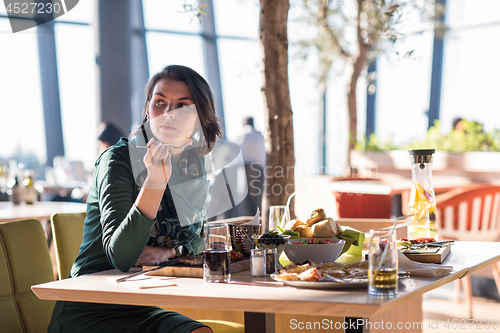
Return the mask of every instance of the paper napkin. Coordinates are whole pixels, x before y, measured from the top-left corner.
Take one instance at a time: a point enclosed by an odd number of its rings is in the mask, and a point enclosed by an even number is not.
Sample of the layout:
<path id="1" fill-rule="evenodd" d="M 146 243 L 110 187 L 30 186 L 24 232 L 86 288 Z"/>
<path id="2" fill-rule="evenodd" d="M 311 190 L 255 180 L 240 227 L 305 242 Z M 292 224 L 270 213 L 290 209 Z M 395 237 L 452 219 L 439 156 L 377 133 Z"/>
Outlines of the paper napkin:
<path id="1" fill-rule="evenodd" d="M 260 223 L 260 218 L 259 220 L 260 214 L 260 210 L 261 209 L 257 208 L 257 212 L 253 220 L 249 222 L 242 224 L 243 225 L 259 225 Z"/>

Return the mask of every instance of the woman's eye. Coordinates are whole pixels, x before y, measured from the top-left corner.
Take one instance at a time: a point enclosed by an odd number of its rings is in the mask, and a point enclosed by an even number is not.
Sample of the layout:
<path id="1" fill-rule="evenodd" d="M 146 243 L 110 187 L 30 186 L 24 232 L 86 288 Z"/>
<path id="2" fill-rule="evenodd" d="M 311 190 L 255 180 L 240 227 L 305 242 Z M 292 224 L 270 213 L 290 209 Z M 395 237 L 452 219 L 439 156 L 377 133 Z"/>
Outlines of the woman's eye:
<path id="1" fill-rule="evenodd" d="M 158 106 L 164 104 L 162 100 L 160 99 L 159 99 L 155 101 L 155 105 Z"/>
<path id="2" fill-rule="evenodd" d="M 178 105 L 178 109 L 179 108 L 187 107 L 188 105 L 189 104 L 181 103 Z"/>

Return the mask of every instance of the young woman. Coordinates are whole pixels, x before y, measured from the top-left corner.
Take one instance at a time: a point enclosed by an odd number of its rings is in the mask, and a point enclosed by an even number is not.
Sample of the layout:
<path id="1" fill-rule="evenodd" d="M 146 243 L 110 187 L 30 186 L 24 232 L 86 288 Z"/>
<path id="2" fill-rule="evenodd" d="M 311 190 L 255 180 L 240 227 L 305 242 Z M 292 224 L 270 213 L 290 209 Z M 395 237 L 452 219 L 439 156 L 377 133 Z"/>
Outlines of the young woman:
<path id="1" fill-rule="evenodd" d="M 192 253 L 197 254 L 202 251 L 202 224 L 204 220 L 208 188 L 204 170 L 204 155 L 210 151 L 221 132 L 216 116 L 214 99 L 208 83 L 197 73 L 189 68 L 181 66 L 168 66 L 151 78 L 146 91 L 147 96 L 141 126 L 133 132 L 130 139 L 123 138 L 114 146 L 103 152 L 96 161 L 92 185 L 87 201 L 87 214 L 80 252 L 73 265 L 70 277 L 74 277 L 115 268 L 125 272 L 134 266 L 153 265 L 182 254 Z M 180 314 L 155 307 L 131 306 L 57 301 L 48 332 L 194 332 L 199 333 L 212 332 L 208 327 Z M 192 140 L 192 145 L 182 148 L 183 144 Z"/>

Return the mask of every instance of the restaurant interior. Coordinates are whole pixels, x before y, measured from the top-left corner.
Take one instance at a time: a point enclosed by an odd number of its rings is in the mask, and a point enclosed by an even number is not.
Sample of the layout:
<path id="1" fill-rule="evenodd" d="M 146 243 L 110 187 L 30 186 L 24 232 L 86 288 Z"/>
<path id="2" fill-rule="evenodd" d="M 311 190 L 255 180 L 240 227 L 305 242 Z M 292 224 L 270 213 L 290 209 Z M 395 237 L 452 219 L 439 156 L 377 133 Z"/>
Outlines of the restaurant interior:
<path id="1" fill-rule="evenodd" d="M 272 229 L 269 198 L 280 197 L 292 220 L 306 221 L 313 210 L 321 208 L 327 217 L 364 235 L 360 247 L 368 251 L 371 228 L 386 228 L 405 238 L 412 216 L 391 228 L 398 216 L 412 215 L 418 195 L 418 162 L 411 150 L 428 149 L 426 163 L 429 181 L 421 199 L 430 193 L 434 211 L 429 210 L 427 216 L 435 225 L 441 241 L 500 243 L 500 111 L 494 97 L 500 88 L 500 68 L 495 65 L 500 46 L 496 41 L 500 28 L 500 3 L 496 0 L 433 0 L 388 2 L 399 3 L 400 17 L 378 32 L 383 36 L 371 48 L 357 76 L 355 62 L 359 49 L 356 27 L 362 29 L 367 13 L 358 13 L 357 3 L 378 3 L 374 0 L 318 1 L 331 9 L 328 24 L 342 45 L 338 47 L 320 38 L 325 27 L 318 21 L 320 6 L 304 0 L 290 0 L 286 25 L 288 42 L 288 96 L 293 116 L 292 164 L 270 173 L 272 151 L 286 149 L 271 139 L 274 110 L 269 110 L 263 86 L 266 69 L 263 59 L 261 14 L 266 0 L 96 0 L 26 1 L 34 5 L 59 4 L 64 12 L 57 17 L 14 11 L 14 0 L 0 6 L 0 107 L 2 119 L 0 158 L 0 240 L 9 251 L 8 235 L 16 235 L 14 228 L 2 230 L 2 225 L 32 219 L 40 221 L 46 243 L 29 237 L 35 246 L 20 252 L 49 250 L 49 272 L 38 267 L 32 285 L 65 279 L 80 249 L 86 206 L 96 159 L 120 137 L 127 137 L 141 124 L 148 79 L 167 65 L 184 65 L 197 71 L 211 86 L 224 141 L 242 146 L 235 163 L 225 172 L 210 176 L 210 200 L 207 216 L 209 221 L 239 224 L 258 221 L 260 234 Z M 479 263 L 459 262 L 457 257 L 443 258 L 458 274 L 422 284 L 419 301 L 403 299 L 423 309 L 417 317 L 401 315 L 422 320 L 422 328 L 408 332 L 436 332 L 433 324 L 464 320 L 483 321 L 476 329 L 485 328 L 485 321 L 500 322 L 500 257 L 493 254 Z M 285 296 L 276 294 L 277 305 L 254 310 L 263 304 L 207 301 L 198 307 L 188 305 L 189 300 L 168 294 L 180 304 L 169 308 L 211 325 L 215 332 L 294 332 L 291 323 L 324 315 L 326 310 L 299 312 L 300 302 L 318 309 L 326 303 L 314 303 L 309 297 L 323 299 L 316 290 L 307 295 L 305 290 L 287 308 Z M 332 305 L 331 318 L 362 318 L 364 303 L 342 312 Z M 248 129 L 250 117 L 255 135 L 251 155 L 245 154 L 242 136 Z M 20 266 L 21 257 L 4 252 L 3 267 Z M 52 302 L 58 298 L 43 298 L 28 287 L 31 302 Z M 26 319 L 21 332 L 47 331 Z M 220 185 L 231 194 L 230 206 L 220 203 Z M 276 182 L 291 170 L 291 191 Z M 370 300 L 365 289 L 367 304 L 393 308 L 402 303 L 379 303 Z M 251 161 L 260 164 L 259 177 L 248 173 Z M 277 263 L 292 263 L 284 251 Z M 42 314 L 30 320 L 49 324 Z M 156 293 L 144 297 L 157 305 Z M 361 332 L 366 330 L 332 329 L 337 332 Z M 332 298 L 345 291 L 328 290 Z M 264 326 L 253 326 L 252 321 L 265 321 Z M 250 251 L 246 271 L 250 277 Z M 250 284 L 246 276 L 238 284 Z M 169 288 L 151 288 L 155 293 Z M 372 310 L 375 319 L 382 310 Z M 248 204 L 253 196 L 259 203 Z M 355 134 L 349 133 L 354 121 Z"/>

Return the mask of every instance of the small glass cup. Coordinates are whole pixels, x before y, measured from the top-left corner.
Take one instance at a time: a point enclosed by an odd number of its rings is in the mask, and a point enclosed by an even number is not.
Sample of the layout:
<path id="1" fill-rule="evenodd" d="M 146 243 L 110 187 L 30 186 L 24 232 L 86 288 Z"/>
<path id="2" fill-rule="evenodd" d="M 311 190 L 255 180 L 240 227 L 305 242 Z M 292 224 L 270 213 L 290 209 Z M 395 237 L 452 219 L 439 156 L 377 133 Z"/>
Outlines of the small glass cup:
<path id="1" fill-rule="evenodd" d="M 285 205 L 279 205 L 275 206 L 270 206 L 269 213 L 269 217 L 268 230 L 271 231 L 275 231 L 276 227 L 279 226 L 282 228 L 290 221 L 290 215 L 289 210 L 288 208 L 287 210 Z"/>
<path id="2" fill-rule="evenodd" d="M 392 233 L 390 229 L 372 229 L 370 232 L 370 243 L 368 261 L 368 291 L 370 295 L 383 296 L 393 296 L 397 294 L 398 288 L 398 254 L 396 244 L 396 238 L 395 233 Z"/>
<path id="3" fill-rule="evenodd" d="M 203 271 L 204 281 L 209 282 L 229 282 L 231 277 L 230 270 L 230 254 L 231 248 L 229 228 L 227 224 L 223 223 L 206 223 L 204 226 L 204 269 Z"/>
<path id="4" fill-rule="evenodd" d="M 266 250 L 264 249 L 251 249 L 251 260 L 250 265 L 251 275 L 255 277 L 261 277 L 266 276 Z"/>

